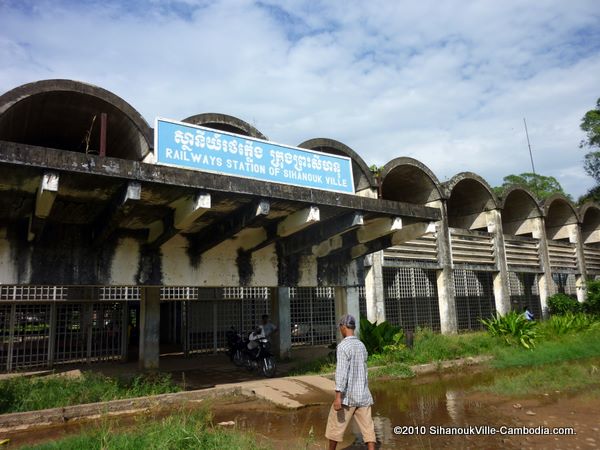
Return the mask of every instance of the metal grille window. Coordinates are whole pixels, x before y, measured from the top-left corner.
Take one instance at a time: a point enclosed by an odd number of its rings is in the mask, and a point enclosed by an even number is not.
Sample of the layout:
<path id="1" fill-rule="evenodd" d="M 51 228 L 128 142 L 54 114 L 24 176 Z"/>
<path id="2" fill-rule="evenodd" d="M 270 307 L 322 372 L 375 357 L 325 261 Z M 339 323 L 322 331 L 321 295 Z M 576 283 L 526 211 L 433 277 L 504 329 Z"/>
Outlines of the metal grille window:
<path id="1" fill-rule="evenodd" d="M 9 362 L 8 370 L 13 370 L 19 368 L 43 366 L 48 364 L 49 356 L 51 306 L 38 304 L 21 304 L 15 305 L 14 318 L 12 358 Z"/>
<path id="2" fill-rule="evenodd" d="M 185 301 L 183 311 L 186 318 L 187 335 L 186 348 L 188 352 L 215 352 L 226 347 L 226 332 L 232 327 L 244 334 L 250 332 L 254 326 L 260 325 L 263 314 L 269 314 L 270 308 L 270 292 L 268 288 L 243 288 L 208 289 L 204 288 L 198 289 L 197 295 L 198 301 Z"/>
<path id="3" fill-rule="evenodd" d="M 102 301 L 139 301 L 141 296 L 141 292 L 139 287 L 133 286 L 107 286 L 99 288 L 99 295 L 98 299 Z"/>
<path id="4" fill-rule="evenodd" d="M 361 318 L 367 318 L 367 313 L 366 294 L 366 290 L 365 286 L 359 286 L 358 288 L 359 302 L 359 311 Z"/>
<path id="5" fill-rule="evenodd" d="M 538 285 L 538 276 L 534 273 L 509 272 L 509 290 L 512 309 L 516 311 L 523 311 L 524 307 L 528 306 L 536 319 L 540 319 L 542 317 L 542 313 Z"/>
<path id="6" fill-rule="evenodd" d="M 329 344 L 336 341 L 335 294 L 335 290 L 331 287 L 319 287 L 315 288 L 290 288 L 291 340 L 293 345 L 312 345 Z"/>
<path id="7" fill-rule="evenodd" d="M 493 286 L 492 273 L 462 269 L 455 269 L 453 274 L 454 282 L 456 308 L 458 327 L 459 330 L 477 329 L 483 329 L 480 318 L 489 318 L 495 314 L 495 302 L 493 290 Z"/>
<path id="8" fill-rule="evenodd" d="M 11 345 L 12 339 L 11 314 L 12 306 L 8 304 L 0 304 L 0 371 L 6 371 L 8 362 L 9 348 Z"/>
<path id="9" fill-rule="evenodd" d="M 552 277 L 554 286 L 553 293 L 561 293 L 575 297 L 576 297 L 577 293 L 576 282 L 576 278 L 575 274 L 569 273 L 560 273 L 556 272 L 552 273 Z"/>
<path id="10" fill-rule="evenodd" d="M 97 303 L 93 304 L 92 313 L 91 343 L 89 353 L 91 360 L 109 360 L 121 358 L 121 345 L 124 332 L 123 315 L 123 303 L 116 302 L 114 303 Z"/>
<path id="11" fill-rule="evenodd" d="M 192 287 L 162 287 L 160 297 L 161 301 L 173 301 L 194 300 L 198 298 L 198 288 Z"/>
<path id="12" fill-rule="evenodd" d="M 84 318 L 85 314 L 84 310 L 87 305 L 81 304 L 59 304 L 57 308 L 56 333 L 56 347 L 54 360 L 58 363 L 63 362 L 75 362 L 87 359 L 87 329 Z"/>
<path id="13" fill-rule="evenodd" d="M 436 271 L 432 269 L 401 267 L 383 267 L 384 297 L 386 320 L 395 325 L 399 325 L 406 330 L 413 330 L 417 327 L 427 327 L 440 331 L 439 302 L 437 290 Z"/>
<path id="14" fill-rule="evenodd" d="M 50 301 L 65 300 L 67 297 L 68 288 L 64 286 L 18 286 L 4 285 L 0 287 L 0 301 Z"/>

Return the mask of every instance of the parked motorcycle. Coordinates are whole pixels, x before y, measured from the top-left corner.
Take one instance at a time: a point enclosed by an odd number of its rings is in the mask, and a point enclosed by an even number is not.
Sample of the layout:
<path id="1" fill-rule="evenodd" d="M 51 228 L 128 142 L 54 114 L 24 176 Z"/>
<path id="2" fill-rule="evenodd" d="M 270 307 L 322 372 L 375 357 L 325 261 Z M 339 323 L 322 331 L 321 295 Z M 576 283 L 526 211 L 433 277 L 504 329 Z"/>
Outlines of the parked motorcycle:
<path id="1" fill-rule="evenodd" d="M 227 353 L 230 359 L 236 366 L 241 367 L 245 365 L 245 358 L 244 353 L 247 348 L 248 340 L 243 338 L 241 334 L 232 326 L 229 331 L 226 332 L 227 345 L 228 347 Z"/>
<path id="2" fill-rule="evenodd" d="M 267 338 L 262 335 L 251 333 L 249 337 L 249 342 L 252 342 L 256 345 L 254 349 L 249 349 L 247 344 L 243 352 L 244 358 L 244 364 L 249 371 L 258 370 L 266 377 L 274 377 L 276 370 L 276 364 L 275 359 L 271 351 L 271 344 L 268 338 Z"/>

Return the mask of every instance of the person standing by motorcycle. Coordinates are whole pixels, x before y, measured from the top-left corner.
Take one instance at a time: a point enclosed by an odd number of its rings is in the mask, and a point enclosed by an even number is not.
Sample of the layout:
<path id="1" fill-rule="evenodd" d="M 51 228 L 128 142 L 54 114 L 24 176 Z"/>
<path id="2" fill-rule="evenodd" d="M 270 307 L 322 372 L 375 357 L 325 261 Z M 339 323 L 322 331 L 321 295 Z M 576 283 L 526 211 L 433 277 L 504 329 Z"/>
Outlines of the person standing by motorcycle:
<path id="1" fill-rule="evenodd" d="M 270 340 L 270 336 L 273 334 L 278 332 L 278 329 L 276 325 L 271 322 L 270 322 L 268 314 L 264 314 L 263 316 L 262 314 L 262 324 L 261 326 L 262 332 L 266 338 Z"/>
<path id="2" fill-rule="evenodd" d="M 329 442 L 329 450 L 335 450 L 338 442 L 343 441 L 344 432 L 353 417 L 360 430 L 369 450 L 375 450 L 376 437 L 371 412 L 371 407 L 373 399 L 368 386 L 367 361 L 368 354 L 364 344 L 353 334 L 356 327 L 356 320 L 352 315 L 346 314 L 339 320 L 339 329 L 344 339 L 337 346 L 337 360 L 335 378 L 335 399 L 329 413 L 325 435 Z"/>

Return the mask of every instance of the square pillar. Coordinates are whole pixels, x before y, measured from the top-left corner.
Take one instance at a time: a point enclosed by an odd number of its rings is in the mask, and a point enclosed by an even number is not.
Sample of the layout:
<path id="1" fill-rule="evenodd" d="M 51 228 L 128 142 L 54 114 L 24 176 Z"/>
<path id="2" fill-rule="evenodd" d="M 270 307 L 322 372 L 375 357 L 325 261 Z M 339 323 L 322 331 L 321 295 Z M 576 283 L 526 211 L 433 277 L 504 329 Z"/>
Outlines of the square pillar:
<path id="1" fill-rule="evenodd" d="M 448 334 L 457 333 L 458 329 L 454 289 L 450 237 L 445 202 L 433 202 L 426 206 L 436 207 L 440 209 L 442 220 L 436 223 L 436 238 L 438 257 L 438 262 L 441 268 L 436 271 L 436 276 L 440 321 L 441 334 Z"/>
<path id="2" fill-rule="evenodd" d="M 587 270 L 586 268 L 583 242 L 579 223 L 572 226 L 570 233 L 570 242 L 576 244 L 576 255 L 578 271 L 579 272 L 576 276 L 576 290 L 577 300 L 580 302 L 585 302 L 587 295 Z"/>
<path id="3" fill-rule="evenodd" d="M 273 353 L 280 359 L 285 359 L 289 358 L 291 349 L 291 323 L 290 300 L 290 289 L 287 287 L 276 287 L 270 289 L 271 311 L 271 319 L 278 328 L 278 332 L 271 336 L 271 342 L 273 346 Z"/>
<path id="4" fill-rule="evenodd" d="M 487 212 L 488 231 L 494 235 L 493 244 L 498 271 L 493 278 L 493 284 L 495 303 L 497 313 L 503 316 L 510 312 L 511 308 L 508 277 L 508 267 L 507 263 L 502 222 L 501 215 L 499 210 L 491 210 Z"/>
<path id="5" fill-rule="evenodd" d="M 370 322 L 375 322 L 380 323 L 386 320 L 385 314 L 384 293 L 383 276 L 382 269 L 384 257 L 383 251 L 379 251 L 371 254 L 371 260 L 372 262 L 370 268 L 366 269 L 365 278 L 366 307 L 367 311 L 367 317 Z"/>
<path id="6" fill-rule="evenodd" d="M 141 287 L 140 312 L 140 332 L 139 355 L 139 367 L 143 370 L 157 370 L 159 366 L 160 321 L 160 287 L 153 286 L 153 287 Z"/>
<path id="7" fill-rule="evenodd" d="M 346 286 L 335 286 L 335 315 L 336 325 L 340 317 L 345 314 L 350 314 L 354 316 L 356 320 L 355 336 L 359 336 L 360 326 L 359 290 L 358 287 L 358 273 L 356 260 L 354 260 L 346 267 Z M 338 329 L 337 336 L 338 342 L 341 342 L 342 337 Z"/>
<path id="8" fill-rule="evenodd" d="M 538 277 L 538 287 L 540 298 L 540 304 L 542 311 L 542 318 L 546 320 L 549 316 L 547 303 L 548 298 L 554 294 L 554 285 L 550 263 L 547 238 L 544 221 L 541 217 L 534 220 L 534 230 L 532 234 L 534 238 L 538 239 L 539 245 L 538 249 L 541 269 L 541 272 Z"/>

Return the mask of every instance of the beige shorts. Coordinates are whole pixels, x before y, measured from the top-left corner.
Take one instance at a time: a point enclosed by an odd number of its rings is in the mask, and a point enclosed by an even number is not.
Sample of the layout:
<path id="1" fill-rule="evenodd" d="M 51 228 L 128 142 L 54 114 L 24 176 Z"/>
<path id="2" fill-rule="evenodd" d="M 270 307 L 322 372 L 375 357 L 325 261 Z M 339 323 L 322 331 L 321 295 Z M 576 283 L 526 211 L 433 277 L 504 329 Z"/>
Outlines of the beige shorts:
<path id="1" fill-rule="evenodd" d="M 335 411 L 332 405 L 330 410 L 325 434 L 326 438 L 338 442 L 342 442 L 346 430 L 353 416 L 363 437 L 364 442 L 376 442 L 376 437 L 371 412 L 371 407 L 353 407 L 343 406 L 341 410 Z"/>

